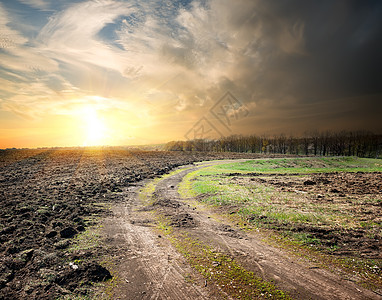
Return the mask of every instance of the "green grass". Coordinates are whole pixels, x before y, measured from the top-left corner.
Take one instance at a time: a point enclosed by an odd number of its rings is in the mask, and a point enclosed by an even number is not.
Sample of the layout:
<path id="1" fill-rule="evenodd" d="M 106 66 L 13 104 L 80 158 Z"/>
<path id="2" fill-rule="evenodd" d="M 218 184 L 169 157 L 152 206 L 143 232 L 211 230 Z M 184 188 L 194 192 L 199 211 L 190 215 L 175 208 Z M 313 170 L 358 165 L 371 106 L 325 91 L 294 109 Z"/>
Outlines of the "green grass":
<path id="1" fill-rule="evenodd" d="M 67 248 L 67 252 L 70 252 L 84 250 L 88 250 L 97 249 L 100 245 L 100 241 L 101 235 L 100 231 L 101 225 L 97 225 L 95 226 L 87 227 L 86 230 L 78 234 L 72 239 L 72 243 L 68 249 Z"/>
<path id="2" fill-rule="evenodd" d="M 155 178 L 155 179 L 150 181 L 140 190 L 139 195 L 139 199 L 145 203 L 146 205 L 151 204 L 152 204 L 151 197 L 154 192 L 157 185 L 160 181 L 177 174 L 190 168 L 192 167 L 188 167 L 186 168 L 181 168 L 164 175 L 160 177 Z M 150 203 L 147 201 L 151 201 Z"/>
<path id="3" fill-rule="evenodd" d="M 285 222 L 312 223 L 327 223 L 329 225 L 340 220 L 342 223 L 347 224 L 346 220 L 342 220 L 334 211 L 330 218 L 326 218 L 328 213 L 324 204 L 320 205 L 307 203 L 305 199 L 299 195 L 294 195 L 290 193 L 281 193 L 270 187 L 259 184 L 253 184 L 249 187 L 244 185 L 232 182 L 229 177 L 223 176 L 211 175 L 197 176 L 201 173 L 190 173 L 180 185 L 179 192 L 184 197 L 194 197 L 200 195 L 205 195 L 200 199 L 204 203 L 215 206 L 233 206 L 237 207 L 238 214 L 245 218 L 252 219 L 259 225 L 269 225 L 276 226 L 281 223 Z M 294 206 L 299 206 L 298 210 Z"/>
<path id="4" fill-rule="evenodd" d="M 378 195 L 362 195 L 355 197 L 349 195 L 331 202 L 323 201 L 317 201 L 317 195 L 310 192 L 298 192 L 286 190 L 282 191 L 257 180 L 251 181 L 251 176 L 243 176 L 239 174 L 258 173 L 256 178 L 261 178 L 261 174 L 289 174 L 287 178 L 296 179 L 315 173 L 350 172 L 382 172 L 382 161 L 378 159 L 371 159 L 352 157 L 311 157 L 302 158 L 262 159 L 236 163 L 232 163 L 213 166 L 189 173 L 179 185 L 179 192 L 182 197 L 191 199 L 195 198 L 208 205 L 218 208 L 220 213 L 225 212 L 233 218 L 239 218 L 244 223 L 250 223 L 253 227 L 275 230 L 281 239 L 288 241 L 295 247 L 305 246 L 314 250 L 325 250 L 325 253 L 334 253 L 341 250 L 342 245 L 329 243 L 325 236 L 320 236 L 314 232 L 293 230 L 295 228 L 324 229 L 334 229 L 334 234 L 341 235 L 350 230 L 366 229 L 366 237 L 373 239 L 379 238 L 382 226 L 380 221 L 364 220 L 366 207 L 374 206 L 382 201 Z M 353 257 L 346 260 L 346 264 L 332 260 L 329 261 L 362 275 L 368 284 L 372 281 L 378 285 L 382 283 L 378 277 L 381 273 L 382 260 L 372 260 Z"/>
<path id="5" fill-rule="evenodd" d="M 273 173 L 309 173 L 332 172 L 340 172 L 344 171 L 349 172 L 355 172 L 360 171 L 367 172 L 382 171 L 382 161 L 379 159 L 373 159 L 353 157 L 314 157 L 310 158 L 293 158 L 271 159 L 266 159 L 252 160 L 244 162 L 226 164 L 215 167 L 222 172 L 250 172 Z"/>
<path id="6" fill-rule="evenodd" d="M 278 173 L 282 174 L 287 173 L 305 174 L 316 173 L 347 172 L 382 172 L 382 161 L 379 159 L 373 159 L 353 157 L 314 157 L 310 158 L 293 158 L 265 159 L 249 160 L 244 162 L 223 164 L 215 166 L 211 166 L 203 169 L 192 172 L 186 175 L 179 187 L 179 192 L 182 196 L 187 197 L 195 196 L 204 193 L 212 193 L 220 191 L 220 187 L 216 187 L 220 178 L 213 178 L 213 176 L 230 173 Z M 194 181 L 196 177 L 203 180 Z"/>
<path id="7" fill-rule="evenodd" d="M 355 204 L 350 201 L 329 204 L 321 201 L 311 201 L 310 198 L 316 195 L 291 192 L 282 192 L 271 186 L 267 186 L 258 182 L 237 182 L 232 179 L 236 176 L 226 176 L 227 173 L 278 173 L 282 174 L 288 173 L 298 177 L 302 174 L 321 172 L 362 171 L 382 171 L 380 160 L 349 157 L 315 158 L 295 158 L 251 160 L 244 162 L 226 164 L 210 167 L 190 173 L 185 177 L 178 190 L 181 196 L 187 198 L 199 196 L 200 200 L 207 204 L 215 206 L 236 206 L 238 214 L 244 218 L 251 219 L 256 225 L 270 228 L 284 224 L 292 224 L 299 223 L 320 226 L 340 226 L 344 228 L 357 228 L 361 223 L 363 227 L 378 225 L 377 223 L 369 222 L 360 223 L 361 220 L 355 219 L 352 211 Z M 356 199 L 355 202 L 367 203 L 380 202 L 381 199 L 367 198 L 362 200 Z"/>

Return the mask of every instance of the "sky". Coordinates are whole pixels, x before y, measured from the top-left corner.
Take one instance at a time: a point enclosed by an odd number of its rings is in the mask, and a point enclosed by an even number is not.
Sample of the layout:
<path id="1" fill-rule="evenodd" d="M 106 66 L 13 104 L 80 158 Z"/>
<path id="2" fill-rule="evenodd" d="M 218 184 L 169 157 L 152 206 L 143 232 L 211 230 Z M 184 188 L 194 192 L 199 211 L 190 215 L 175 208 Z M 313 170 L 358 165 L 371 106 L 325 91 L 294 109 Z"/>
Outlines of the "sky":
<path id="1" fill-rule="evenodd" d="M 368 130 L 382 134 L 382 1 L 324 0 L 320 1 L 250 0 L 202 0 L 198 1 L 110 0 L 77 1 L 51 0 L 0 0 L 0 148 L 13 147 L 29 147 L 149 144 L 197 138 L 214 138 L 236 134 L 272 135 L 276 134 L 297 135 L 316 130 Z"/>

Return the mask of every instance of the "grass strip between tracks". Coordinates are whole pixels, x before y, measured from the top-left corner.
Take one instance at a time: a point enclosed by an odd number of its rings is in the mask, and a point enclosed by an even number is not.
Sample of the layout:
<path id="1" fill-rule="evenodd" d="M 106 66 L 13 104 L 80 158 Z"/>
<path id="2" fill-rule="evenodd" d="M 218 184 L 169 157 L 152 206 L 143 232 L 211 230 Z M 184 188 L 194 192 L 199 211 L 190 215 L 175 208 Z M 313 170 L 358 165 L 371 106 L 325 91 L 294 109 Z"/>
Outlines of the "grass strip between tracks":
<path id="1" fill-rule="evenodd" d="M 190 237 L 186 232 L 179 229 L 174 229 L 170 224 L 170 220 L 164 216 L 159 211 L 155 211 L 155 215 L 157 220 L 157 228 L 185 258 L 188 263 L 205 278 L 206 284 L 211 283 L 215 285 L 220 292 L 223 298 L 228 296 L 237 299 L 291 299 L 289 295 L 283 291 L 279 290 L 273 283 L 263 280 L 262 278 L 247 270 L 231 257 L 214 249 L 210 246 L 202 242 L 195 238 Z M 140 195 L 140 199 L 149 206 L 153 201 L 153 194 L 158 183 L 162 180 L 185 170 L 186 169 L 178 169 L 169 174 L 163 176 L 152 181 L 142 188 Z"/>

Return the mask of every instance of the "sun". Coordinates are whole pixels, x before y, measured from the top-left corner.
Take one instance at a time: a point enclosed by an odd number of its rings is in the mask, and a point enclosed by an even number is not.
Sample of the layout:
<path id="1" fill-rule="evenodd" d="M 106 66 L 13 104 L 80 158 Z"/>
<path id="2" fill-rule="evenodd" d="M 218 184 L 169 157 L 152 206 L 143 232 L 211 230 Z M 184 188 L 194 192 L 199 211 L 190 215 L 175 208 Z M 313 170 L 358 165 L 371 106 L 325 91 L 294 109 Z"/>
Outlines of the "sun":
<path id="1" fill-rule="evenodd" d="M 85 134 L 84 146 L 95 146 L 104 145 L 106 141 L 107 137 L 106 131 L 107 131 L 106 125 L 104 124 L 103 120 L 99 117 L 96 109 L 89 107 L 83 109 L 82 118 L 84 125 L 84 136 Z"/>

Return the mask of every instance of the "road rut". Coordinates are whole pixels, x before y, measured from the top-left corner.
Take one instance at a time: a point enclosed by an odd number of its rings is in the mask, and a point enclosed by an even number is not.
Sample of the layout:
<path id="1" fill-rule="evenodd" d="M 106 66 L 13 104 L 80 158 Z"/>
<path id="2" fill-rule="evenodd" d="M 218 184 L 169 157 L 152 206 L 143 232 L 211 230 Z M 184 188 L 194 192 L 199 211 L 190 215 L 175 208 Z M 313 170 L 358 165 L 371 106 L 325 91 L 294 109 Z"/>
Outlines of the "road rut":
<path id="1" fill-rule="evenodd" d="M 119 279 L 111 294 L 112 299 L 211 299 L 231 298 L 211 283 L 206 286 L 204 278 L 193 270 L 171 244 L 157 229 L 157 222 L 153 211 L 158 210 L 168 216 L 173 222 L 174 227 L 187 233 L 217 250 L 233 257 L 246 269 L 267 280 L 272 280 L 278 288 L 287 292 L 292 298 L 301 299 L 382 299 L 379 295 L 356 285 L 327 270 L 319 268 L 309 261 L 291 255 L 262 241 L 262 237 L 255 232 L 244 232 L 222 217 L 217 216 L 213 211 L 201 205 L 190 205 L 190 200 L 181 198 L 177 189 L 178 185 L 187 174 L 198 169 L 228 161 L 217 161 L 182 167 L 173 175 L 167 176 L 156 184 L 154 194 L 155 200 L 154 205 L 149 205 L 139 197 L 139 192 L 145 183 L 133 187 L 126 191 L 124 199 L 113 207 L 113 216 L 104 221 L 104 234 L 113 251 L 112 260 L 117 267 L 115 271 Z"/>

